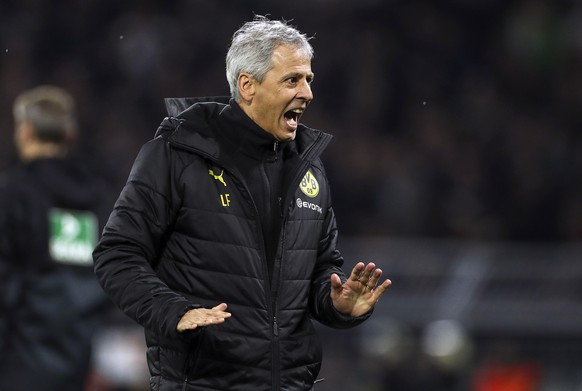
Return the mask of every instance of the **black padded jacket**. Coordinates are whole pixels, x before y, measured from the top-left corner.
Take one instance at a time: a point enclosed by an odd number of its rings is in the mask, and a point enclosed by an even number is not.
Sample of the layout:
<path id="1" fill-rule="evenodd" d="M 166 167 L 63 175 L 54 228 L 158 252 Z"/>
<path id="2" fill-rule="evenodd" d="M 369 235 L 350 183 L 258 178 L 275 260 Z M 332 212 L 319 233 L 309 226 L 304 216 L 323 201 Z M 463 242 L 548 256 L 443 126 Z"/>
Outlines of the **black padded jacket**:
<path id="1" fill-rule="evenodd" d="M 294 144 L 295 153 L 285 155 L 281 227 L 271 279 L 269 275 L 258 207 L 252 197 L 247 184 L 233 163 L 220 134 L 225 115 L 235 103 L 213 101 L 192 103 L 188 100 L 167 100 L 171 115 L 163 121 L 153 140 L 145 144 L 138 155 L 126 184 L 119 197 L 94 254 L 96 274 L 105 290 L 122 310 L 145 328 L 152 390 L 311 390 L 321 365 L 321 348 L 311 318 L 331 327 L 346 328 L 360 323 L 368 317 L 350 318 L 335 311 L 330 300 L 330 275 L 337 272 L 344 281 L 343 260 L 336 246 L 337 232 L 328 183 L 319 157 L 332 136 L 300 125 Z M 232 316 L 223 323 L 180 334 L 176 330 L 177 322 L 188 309 L 199 307 L 212 307 L 222 302 L 227 303 Z"/>
<path id="2" fill-rule="evenodd" d="M 63 158 L 43 158 L 20 164 L 4 172 L 0 177 L 0 391 L 36 390 L 41 391 L 65 390 L 77 391 L 84 388 L 87 374 L 91 368 L 91 350 L 94 334 L 102 324 L 112 307 L 93 273 L 92 253 L 113 203 L 108 200 L 105 183 L 79 158 L 67 157 Z"/>

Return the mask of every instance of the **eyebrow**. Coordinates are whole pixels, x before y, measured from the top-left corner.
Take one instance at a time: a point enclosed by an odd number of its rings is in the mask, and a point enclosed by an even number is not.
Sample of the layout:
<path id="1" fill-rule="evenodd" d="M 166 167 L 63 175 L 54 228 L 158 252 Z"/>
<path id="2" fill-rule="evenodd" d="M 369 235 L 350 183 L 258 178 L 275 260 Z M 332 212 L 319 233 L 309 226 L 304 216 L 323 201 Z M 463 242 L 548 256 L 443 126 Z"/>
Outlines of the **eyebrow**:
<path id="1" fill-rule="evenodd" d="M 306 79 L 311 79 L 311 81 L 313 81 L 315 77 L 315 75 L 313 72 L 306 74 L 299 72 L 293 72 L 283 75 L 282 80 L 285 80 L 291 77 L 294 77 L 301 78 L 305 76 Z"/>

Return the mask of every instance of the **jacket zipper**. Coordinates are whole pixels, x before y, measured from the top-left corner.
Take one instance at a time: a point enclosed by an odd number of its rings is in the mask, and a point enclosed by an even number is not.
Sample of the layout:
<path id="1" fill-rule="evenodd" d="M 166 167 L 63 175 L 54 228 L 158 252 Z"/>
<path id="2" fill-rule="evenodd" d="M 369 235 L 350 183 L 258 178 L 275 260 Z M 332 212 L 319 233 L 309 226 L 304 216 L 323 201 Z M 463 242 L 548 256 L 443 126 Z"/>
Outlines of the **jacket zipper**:
<path id="1" fill-rule="evenodd" d="M 273 333 L 277 338 L 278 336 L 278 327 L 276 317 L 276 315 L 274 315 L 273 318 Z"/>
<path id="2" fill-rule="evenodd" d="M 279 388 L 280 368 L 279 370 L 280 363 L 277 357 L 279 357 L 279 333 L 277 319 L 277 313 L 278 279 L 275 267 L 276 266 L 277 250 L 275 256 L 275 265 L 273 265 L 273 277 L 271 280 L 271 275 L 268 276 L 269 282 L 269 301 L 271 302 L 272 318 L 272 331 L 273 335 L 272 346 L 272 377 L 271 384 L 272 390 L 278 390 Z M 273 154 L 276 162 L 279 144 L 278 140 L 273 141 Z M 282 266 L 282 255 L 279 264 L 279 274 Z M 267 181 L 270 179 L 265 174 Z M 271 213 L 276 213 L 276 211 L 271 210 Z M 265 265 L 268 261 L 265 257 Z M 262 241 L 264 244 L 264 237 Z"/>
<path id="3" fill-rule="evenodd" d="M 204 329 L 202 329 L 196 337 L 196 341 L 193 345 L 189 347 L 183 371 L 185 375 L 182 390 L 186 390 L 190 376 L 189 375 L 196 370 L 199 358 L 198 352 L 201 344 L 204 337 Z"/>
<path id="4" fill-rule="evenodd" d="M 290 198 L 292 193 L 298 184 L 305 168 L 310 164 L 310 158 L 323 148 L 327 144 L 318 142 L 323 137 L 321 133 L 305 153 L 300 165 L 297 168 L 297 173 L 292 181 L 285 197 L 285 202 L 281 203 L 281 198 L 279 198 L 280 208 L 280 212 L 282 217 L 280 243 L 279 249 L 281 253 L 279 260 L 279 267 L 278 272 L 273 281 L 275 288 L 272 293 L 272 303 L 273 317 L 272 321 L 274 341 L 273 352 L 272 391 L 280 390 L 280 373 L 279 369 L 275 364 L 275 359 L 279 354 L 279 349 L 278 338 L 279 334 L 277 320 L 276 316 L 277 312 L 277 306 L 279 287 L 280 282 L 282 278 L 282 274 L 284 259 L 285 235 L 285 230 L 287 219 L 287 211 L 286 207 Z M 274 142 L 275 151 L 277 147 L 277 141 Z"/>

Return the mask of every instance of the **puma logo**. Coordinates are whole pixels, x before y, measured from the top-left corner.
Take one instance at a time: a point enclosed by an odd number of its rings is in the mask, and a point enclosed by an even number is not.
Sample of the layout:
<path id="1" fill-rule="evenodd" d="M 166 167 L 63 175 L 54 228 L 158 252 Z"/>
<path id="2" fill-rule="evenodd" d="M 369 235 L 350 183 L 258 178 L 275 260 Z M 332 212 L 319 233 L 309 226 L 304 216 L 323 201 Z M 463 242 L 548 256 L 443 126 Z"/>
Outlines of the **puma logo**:
<path id="1" fill-rule="evenodd" d="M 209 169 L 209 175 L 211 175 L 214 179 L 219 181 L 220 182 L 225 186 L 227 186 L 225 180 L 224 182 L 223 176 L 224 170 L 221 171 L 220 175 L 215 175 L 213 170 L 211 169 Z"/>

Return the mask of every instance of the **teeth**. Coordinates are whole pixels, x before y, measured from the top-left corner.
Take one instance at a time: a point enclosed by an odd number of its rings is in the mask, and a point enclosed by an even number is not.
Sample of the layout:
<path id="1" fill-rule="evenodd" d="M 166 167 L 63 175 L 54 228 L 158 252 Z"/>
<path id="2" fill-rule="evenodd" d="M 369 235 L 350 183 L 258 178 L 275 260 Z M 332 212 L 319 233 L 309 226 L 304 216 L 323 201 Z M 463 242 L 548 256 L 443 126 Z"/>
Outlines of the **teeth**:
<path id="1" fill-rule="evenodd" d="M 291 110 L 291 111 L 297 114 L 300 114 L 304 111 L 301 109 L 295 109 Z"/>

